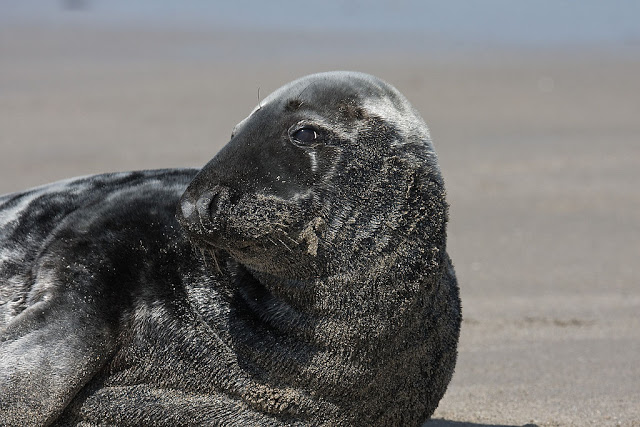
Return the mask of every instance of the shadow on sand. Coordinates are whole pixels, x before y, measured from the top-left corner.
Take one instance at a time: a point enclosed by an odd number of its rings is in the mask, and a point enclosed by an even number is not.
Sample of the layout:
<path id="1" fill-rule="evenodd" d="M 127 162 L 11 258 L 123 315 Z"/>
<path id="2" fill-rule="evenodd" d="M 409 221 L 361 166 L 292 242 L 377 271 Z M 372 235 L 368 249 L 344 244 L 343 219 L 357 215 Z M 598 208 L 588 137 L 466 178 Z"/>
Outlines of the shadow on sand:
<path id="1" fill-rule="evenodd" d="M 539 427 L 535 424 L 525 424 L 521 426 L 517 425 L 490 424 L 474 423 L 468 422 L 454 421 L 450 421 L 443 419 L 431 419 L 422 425 L 422 427 Z"/>

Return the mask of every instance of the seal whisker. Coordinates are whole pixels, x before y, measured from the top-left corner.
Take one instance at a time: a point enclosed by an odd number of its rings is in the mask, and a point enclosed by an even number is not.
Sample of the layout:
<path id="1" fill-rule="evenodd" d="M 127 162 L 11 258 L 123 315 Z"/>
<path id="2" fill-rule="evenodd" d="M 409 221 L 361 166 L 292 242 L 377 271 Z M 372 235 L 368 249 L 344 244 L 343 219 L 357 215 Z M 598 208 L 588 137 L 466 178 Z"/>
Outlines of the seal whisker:
<path id="1" fill-rule="evenodd" d="M 199 247 L 199 250 L 203 261 L 206 267 L 208 268 L 207 259 L 204 249 Z"/>
<path id="2" fill-rule="evenodd" d="M 283 232 L 283 236 L 285 237 L 295 244 L 296 246 L 300 244 L 300 242 L 294 239 L 287 234 Z"/>
<path id="3" fill-rule="evenodd" d="M 214 249 L 210 249 L 208 250 L 214 263 L 217 272 L 222 273 L 221 269 L 217 260 L 216 254 Z"/>
<path id="4" fill-rule="evenodd" d="M 258 106 L 258 110 L 260 110 L 262 108 L 260 94 L 260 87 L 258 87 L 257 90 L 257 96 Z"/>
<path id="5" fill-rule="evenodd" d="M 289 252 L 293 252 L 292 249 L 287 246 L 280 238 L 276 238 Z"/>
<path id="6" fill-rule="evenodd" d="M 302 102 L 301 97 L 305 91 L 306 91 L 315 84 L 315 82 L 311 82 L 303 88 L 298 94 L 295 98 L 300 99 L 300 105 L 302 105 Z"/>

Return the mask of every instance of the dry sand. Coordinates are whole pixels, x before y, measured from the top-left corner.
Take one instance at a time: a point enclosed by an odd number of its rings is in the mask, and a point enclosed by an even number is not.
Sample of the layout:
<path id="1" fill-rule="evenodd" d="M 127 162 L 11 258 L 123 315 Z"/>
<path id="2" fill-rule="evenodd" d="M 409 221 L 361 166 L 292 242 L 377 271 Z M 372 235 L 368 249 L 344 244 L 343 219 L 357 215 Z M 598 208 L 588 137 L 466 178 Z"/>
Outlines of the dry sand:
<path id="1" fill-rule="evenodd" d="M 203 165 L 227 140 L 233 125 L 247 115 L 256 103 L 258 86 L 262 97 L 289 80 L 308 73 L 332 69 L 355 69 L 378 75 L 400 88 L 421 112 L 431 128 L 448 189 L 451 211 L 449 248 L 459 276 L 464 313 L 457 371 L 429 427 L 508 426 L 531 423 L 541 426 L 640 426 L 640 77 L 640 58 L 600 51 L 526 52 L 485 51 L 407 55 L 386 48 L 380 56 L 345 48 L 332 55 L 328 47 L 340 40 L 302 40 L 302 46 L 325 48 L 323 55 L 297 55 L 284 35 L 258 35 L 229 39 L 226 34 L 170 32 L 101 31 L 84 29 L 26 29 L 17 27 L 0 29 L 0 194 L 67 177 L 116 170 Z M 272 55 L 252 45 L 258 39 L 263 46 L 279 46 Z"/>

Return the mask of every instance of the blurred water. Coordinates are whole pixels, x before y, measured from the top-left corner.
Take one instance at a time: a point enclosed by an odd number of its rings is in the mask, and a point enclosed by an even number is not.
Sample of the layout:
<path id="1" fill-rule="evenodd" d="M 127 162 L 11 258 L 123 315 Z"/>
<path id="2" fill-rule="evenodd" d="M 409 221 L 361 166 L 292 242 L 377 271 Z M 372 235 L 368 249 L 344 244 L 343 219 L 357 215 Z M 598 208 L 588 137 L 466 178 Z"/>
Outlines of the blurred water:
<path id="1" fill-rule="evenodd" d="M 607 47 L 640 46 L 640 0 L 540 0 L 534 1 L 512 0 L 461 0 L 439 1 L 401 0 L 327 0 L 308 2 L 297 0 L 237 0 L 232 2 L 199 0 L 170 1 L 164 0 L 0 0 L 0 25 L 22 24 L 51 25 L 81 24 L 95 26 L 124 26 L 172 28 L 202 30 L 273 30 L 296 33 L 313 32 L 356 32 L 427 36 L 451 44 L 523 46 L 553 46 L 594 45 Z"/>

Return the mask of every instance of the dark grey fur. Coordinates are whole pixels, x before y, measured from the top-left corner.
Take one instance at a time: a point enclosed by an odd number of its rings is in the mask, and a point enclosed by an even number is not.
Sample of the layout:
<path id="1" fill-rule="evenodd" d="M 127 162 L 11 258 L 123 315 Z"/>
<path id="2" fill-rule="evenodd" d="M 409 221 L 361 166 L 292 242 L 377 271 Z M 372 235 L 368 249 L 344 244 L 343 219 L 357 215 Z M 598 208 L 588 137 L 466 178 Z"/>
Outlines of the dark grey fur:
<path id="1" fill-rule="evenodd" d="M 418 425 L 433 413 L 453 374 L 461 316 L 456 279 L 446 249 L 447 207 L 442 179 L 425 124 L 402 95 L 391 86 L 367 74 L 339 72 L 307 76 L 276 91 L 236 127 L 228 145 L 202 170 L 167 170 L 93 176 L 60 183 L 0 198 L 0 425 L 8 425 L 384 425 Z M 316 132 L 314 140 L 296 140 L 300 127 Z"/>

